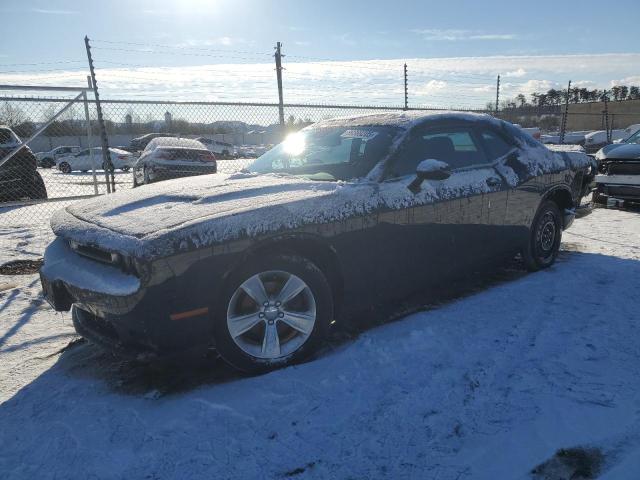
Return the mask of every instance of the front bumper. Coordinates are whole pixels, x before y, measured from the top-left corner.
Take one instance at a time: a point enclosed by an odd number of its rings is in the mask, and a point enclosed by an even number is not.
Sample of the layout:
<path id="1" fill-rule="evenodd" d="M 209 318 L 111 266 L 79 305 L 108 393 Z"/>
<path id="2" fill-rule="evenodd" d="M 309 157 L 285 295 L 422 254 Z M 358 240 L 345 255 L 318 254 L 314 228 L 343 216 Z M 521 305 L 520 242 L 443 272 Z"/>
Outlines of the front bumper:
<path id="1" fill-rule="evenodd" d="M 640 200 L 640 175 L 597 175 L 595 180 L 596 182 L 596 190 L 599 195 L 627 200 Z"/>
<path id="2" fill-rule="evenodd" d="M 211 276 L 211 272 L 220 272 L 229 267 L 221 262 L 229 261 L 227 256 L 203 258 L 199 255 L 190 254 L 199 259 L 186 267 L 185 257 L 177 256 L 157 261 L 150 279 L 143 285 L 134 276 L 120 271 L 115 267 L 82 257 L 69 248 L 65 239 L 58 237 L 47 249 L 40 277 L 45 297 L 56 311 L 67 311 L 71 309 L 74 327 L 79 334 L 91 341 L 127 357 L 162 358 L 179 356 L 187 352 L 204 351 L 213 345 L 213 330 L 209 312 L 218 291 L 220 275 Z"/>

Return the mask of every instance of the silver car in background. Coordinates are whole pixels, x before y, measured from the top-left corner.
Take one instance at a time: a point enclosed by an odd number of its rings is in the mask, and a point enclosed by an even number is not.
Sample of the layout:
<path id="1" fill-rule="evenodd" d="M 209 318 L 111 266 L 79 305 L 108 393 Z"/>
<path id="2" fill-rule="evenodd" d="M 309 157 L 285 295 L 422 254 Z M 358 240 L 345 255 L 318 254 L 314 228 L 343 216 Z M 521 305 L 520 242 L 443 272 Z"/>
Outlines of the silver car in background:
<path id="1" fill-rule="evenodd" d="M 141 185 L 176 178 L 217 173 L 217 164 L 215 155 L 204 146 L 201 142 L 191 139 L 164 137 L 160 137 L 151 140 L 135 164 L 133 170 L 133 187 Z"/>

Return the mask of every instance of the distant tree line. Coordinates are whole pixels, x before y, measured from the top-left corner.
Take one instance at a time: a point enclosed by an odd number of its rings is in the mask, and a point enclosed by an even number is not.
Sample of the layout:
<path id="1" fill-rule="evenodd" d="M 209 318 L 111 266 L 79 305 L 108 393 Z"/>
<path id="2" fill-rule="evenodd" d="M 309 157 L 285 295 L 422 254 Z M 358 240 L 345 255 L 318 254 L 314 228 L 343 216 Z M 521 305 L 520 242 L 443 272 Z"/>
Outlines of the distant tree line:
<path id="1" fill-rule="evenodd" d="M 569 92 L 569 103 L 582 103 L 603 101 L 605 96 L 610 101 L 640 100 L 640 87 L 636 86 L 617 85 L 608 90 L 580 88 L 581 87 L 572 88 Z M 548 107 L 559 106 L 567 101 L 567 89 L 553 89 L 553 88 L 544 93 L 534 92 L 530 94 L 530 102 L 524 94 L 518 94 L 515 98 L 503 100 L 500 104 L 501 109 L 511 109 L 531 107 Z M 491 110 L 495 109 L 495 103 L 487 103 L 487 109 Z"/>

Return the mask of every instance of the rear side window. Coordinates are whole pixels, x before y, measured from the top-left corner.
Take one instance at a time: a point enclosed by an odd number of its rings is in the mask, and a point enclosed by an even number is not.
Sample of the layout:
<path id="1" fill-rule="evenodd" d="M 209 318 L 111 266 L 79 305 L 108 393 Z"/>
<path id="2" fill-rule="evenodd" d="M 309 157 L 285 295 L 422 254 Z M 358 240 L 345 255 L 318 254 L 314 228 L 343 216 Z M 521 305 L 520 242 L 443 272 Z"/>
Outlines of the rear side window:
<path id="1" fill-rule="evenodd" d="M 412 135 L 403 146 L 390 170 L 391 176 L 400 176 L 414 174 L 420 162 L 427 159 L 436 159 L 447 163 L 451 169 L 465 168 L 488 163 L 488 159 L 480 147 L 472 130 L 465 127 L 451 127 L 434 130 L 430 130 Z"/>
<path id="2" fill-rule="evenodd" d="M 482 129 L 481 136 L 488 154 L 491 160 L 495 160 L 507 154 L 513 147 L 497 133 L 487 129 Z"/>

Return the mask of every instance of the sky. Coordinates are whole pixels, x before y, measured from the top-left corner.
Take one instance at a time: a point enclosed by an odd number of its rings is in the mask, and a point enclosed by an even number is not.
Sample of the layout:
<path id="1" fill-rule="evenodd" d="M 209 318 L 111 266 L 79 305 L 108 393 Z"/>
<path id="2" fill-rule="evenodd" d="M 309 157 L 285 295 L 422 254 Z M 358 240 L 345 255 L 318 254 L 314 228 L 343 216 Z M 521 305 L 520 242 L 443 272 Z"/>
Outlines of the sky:
<path id="1" fill-rule="evenodd" d="M 408 65 L 409 103 L 415 105 L 482 107 L 495 99 L 496 75 L 501 74 L 502 98 L 554 88 L 565 88 L 569 79 L 577 86 L 607 88 L 617 83 L 640 84 L 640 12 L 635 1 L 618 0 L 613 11 L 602 12 L 606 6 L 600 1 L 562 2 L 462 1 L 358 1 L 180 0 L 83 1 L 1 0 L 2 29 L 0 47 L 0 82 L 15 84 L 86 85 L 87 64 L 83 37 L 90 36 L 102 98 L 249 101 L 277 101 L 273 48 L 277 41 L 283 42 L 285 101 L 298 102 L 397 105 L 403 102 L 403 63 Z"/>

